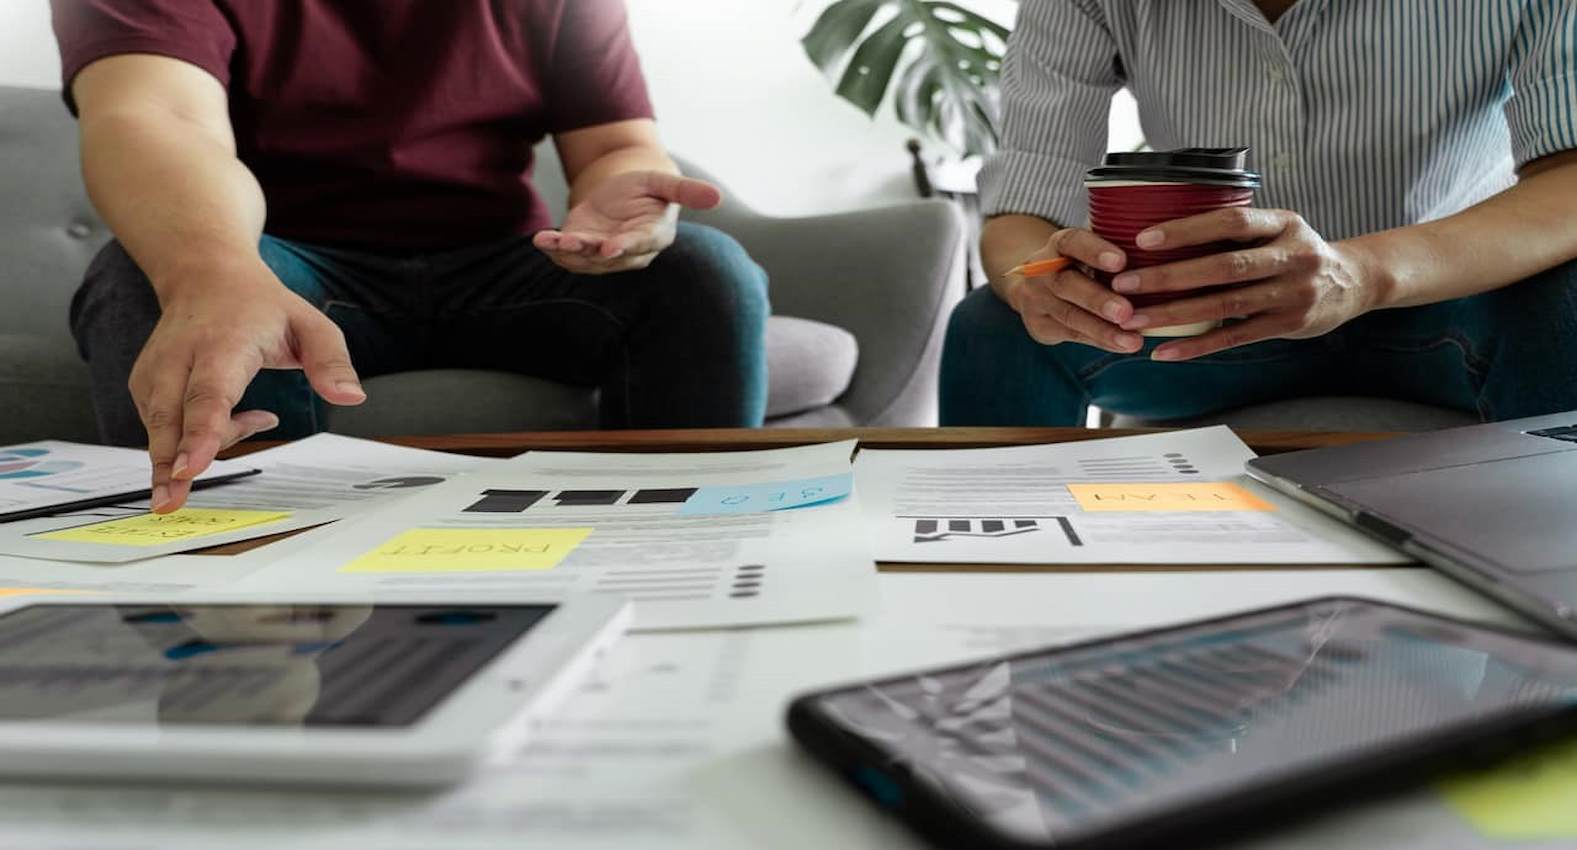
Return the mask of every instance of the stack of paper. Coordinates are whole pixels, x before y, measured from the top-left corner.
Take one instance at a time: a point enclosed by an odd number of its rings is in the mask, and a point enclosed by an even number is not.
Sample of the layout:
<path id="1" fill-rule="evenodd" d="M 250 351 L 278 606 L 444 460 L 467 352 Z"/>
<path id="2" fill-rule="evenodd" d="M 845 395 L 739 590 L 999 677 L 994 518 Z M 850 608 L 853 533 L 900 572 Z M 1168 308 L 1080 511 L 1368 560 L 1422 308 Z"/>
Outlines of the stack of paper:
<path id="1" fill-rule="evenodd" d="M 1397 564 L 1410 559 L 1311 509 L 1278 494 L 1243 476 L 1244 464 L 1255 454 L 1225 426 L 1190 431 L 1052 445 L 953 451 L 861 451 L 856 463 L 856 477 L 875 554 L 880 561 L 926 563 L 1040 564 Z"/>

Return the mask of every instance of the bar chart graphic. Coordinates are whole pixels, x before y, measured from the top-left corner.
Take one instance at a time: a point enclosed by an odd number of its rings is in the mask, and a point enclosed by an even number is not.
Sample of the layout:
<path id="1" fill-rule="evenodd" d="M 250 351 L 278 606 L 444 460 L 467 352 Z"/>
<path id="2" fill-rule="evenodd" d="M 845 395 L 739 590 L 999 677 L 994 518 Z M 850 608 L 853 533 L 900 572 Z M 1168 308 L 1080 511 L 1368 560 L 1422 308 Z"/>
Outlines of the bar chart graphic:
<path id="1" fill-rule="evenodd" d="M 913 521 L 913 543 L 941 543 L 956 539 L 1000 539 L 1038 533 L 1051 529 L 1060 532 L 1071 546 L 1082 546 L 1083 542 L 1066 516 L 1047 516 L 1043 517 L 904 517 Z"/>

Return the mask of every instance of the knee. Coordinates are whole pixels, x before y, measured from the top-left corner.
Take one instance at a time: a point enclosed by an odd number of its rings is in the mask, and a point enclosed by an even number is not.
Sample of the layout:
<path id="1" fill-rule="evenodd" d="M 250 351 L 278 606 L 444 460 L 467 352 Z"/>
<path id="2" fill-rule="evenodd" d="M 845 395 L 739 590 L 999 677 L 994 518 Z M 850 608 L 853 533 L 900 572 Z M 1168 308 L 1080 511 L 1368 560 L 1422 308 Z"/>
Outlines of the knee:
<path id="1" fill-rule="evenodd" d="M 680 224 L 674 243 L 659 255 L 651 267 L 661 299 L 670 303 L 682 303 L 688 313 L 721 315 L 743 324 L 763 326 L 770 311 L 767 274 L 734 238 L 714 228 L 685 222 Z"/>
<path id="2" fill-rule="evenodd" d="M 70 310 L 70 324 L 80 352 L 85 359 L 91 359 L 91 345 L 130 334 L 146 337 L 158 319 L 160 307 L 150 281 L 118 241 L 112 240 L 103 247 L 89 265 L 82 284 L 73 298 Z"/>
<path id="3" fill-rule="evenodd" d="M 1521 342 L 1545 350 L 1554 344 L 1564 347 L 1577 344 L 1577 282 L 1577 261 L 1573 261 L 1489 294 L 1481 301 L 1488 323 L 1502 342 Z"/>
<path id="4" fill-rule="evenodd" d="M 1028 336 L 1017 313 L 988 288 L 982 287 L 969 294 L 954 309 L 949 319 L 944 342 L 944 363 L 976 358 L 986 349 L 1008 346 L 1021 347 L 1027 342 L 1034 342 Z"/>

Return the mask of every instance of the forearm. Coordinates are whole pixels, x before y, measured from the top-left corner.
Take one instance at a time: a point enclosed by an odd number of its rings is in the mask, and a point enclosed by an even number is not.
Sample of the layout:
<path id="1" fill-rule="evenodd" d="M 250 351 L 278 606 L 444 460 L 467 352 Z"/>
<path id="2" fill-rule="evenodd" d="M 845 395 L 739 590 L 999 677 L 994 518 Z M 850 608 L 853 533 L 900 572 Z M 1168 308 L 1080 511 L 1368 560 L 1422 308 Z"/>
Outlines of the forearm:
<path id="1" fill-rule="evenodd" d="M 986 221 L 982 232 L 981 243 L 982 262 L 990 284 L 999 297 L 1008 300 L 1008 288 L 1011 284 L 1007 272 L 1019 265 L 1029 256 L 1045 247 L 1051 236 L 1060 229 L 1058 225 L 1037 217 L 1017 214 L 993 217 Z"/>
<path id="2" fill-rule="evenodd" d="M 676 175 L 680 173 L 678 166 L 660 146 L 637 144 L 608 150 L 586 165 L 574 178 L 569 199 L 569 206 L 573 208 L 601 183 L 614 176 L 631 172 L 652 171 Z"/>
<path id="3" fill-rule="evenodd" d="M 1470 296 L 1510 285 L 1577 257 L 1577 152 L 1566 152 L 1528 165 L 1518 185 L 1458 214 L 1441 220 L 1358 237 L 1337 245 L 1356 254 L 1377 285 L 1376 308 L 1410 307 Z"/>
<path id="4" fill-rule="evenodd" d="M 115 235 L 148 276 L 163 301 L 173 289 L 200 271 L 258 262 L 258 245 L 266 214 L 262 188 L 225 141 L 170 114 L 131 109 L 84 115 L 81 123 L 83 172 L 89 195 Z"/>

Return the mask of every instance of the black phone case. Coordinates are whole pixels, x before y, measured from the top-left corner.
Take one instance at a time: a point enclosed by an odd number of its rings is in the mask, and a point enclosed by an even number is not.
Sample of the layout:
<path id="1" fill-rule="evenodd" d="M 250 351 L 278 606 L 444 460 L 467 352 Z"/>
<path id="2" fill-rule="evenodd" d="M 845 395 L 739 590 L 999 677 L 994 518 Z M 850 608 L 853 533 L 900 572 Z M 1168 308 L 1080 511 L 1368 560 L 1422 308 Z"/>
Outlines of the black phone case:
<path id="1" fill-rule="evenodd" d="M 1397 793 L 1426 781 L 1437 772 L 1455 767 L 1486 765 L 1527 747 L 1577 731 L 1577 705 L 1557 706 L 1455 727 L 1444 727 L 1419 740 L 1335 765 L 1286 777 L 1251 790 L 1138 819 L 1116 828 L 1045 844 L 1020 842 L 990 828 L 932 785 L 915 779 L 906 766 L 889 764 L 884 752 L 824 715 L 818 702 L 864 683 L 803 694 L 791 702 L 786 719 L 789 732 L 808 753 L 842 777 L 851 786 L 937 846 L 989 850 L 1110 850 L 1155 846 L 1194 846 L 1226 840 L 1303 820 L 1351 798 Z M 1230 624 L 1240 619 L 1337 603 L 1358 603 L 1420 615 L 1473 632 L 1507 634 L 1523 639 L 1542 640 L 1535 636 L 1371 599 L 1332 596 L 1121 635 L 1124 640 L 1142 639 L 1184 629 Z M 935 673 L 978 665 L 1053 655 L 1107 643 L 1116 635 L 1050 649 L 1017 653 L 994 659 L 934 669 Z M 1545 638 L 1552 652 L 1577 652 L 1572 645 Z"/>

